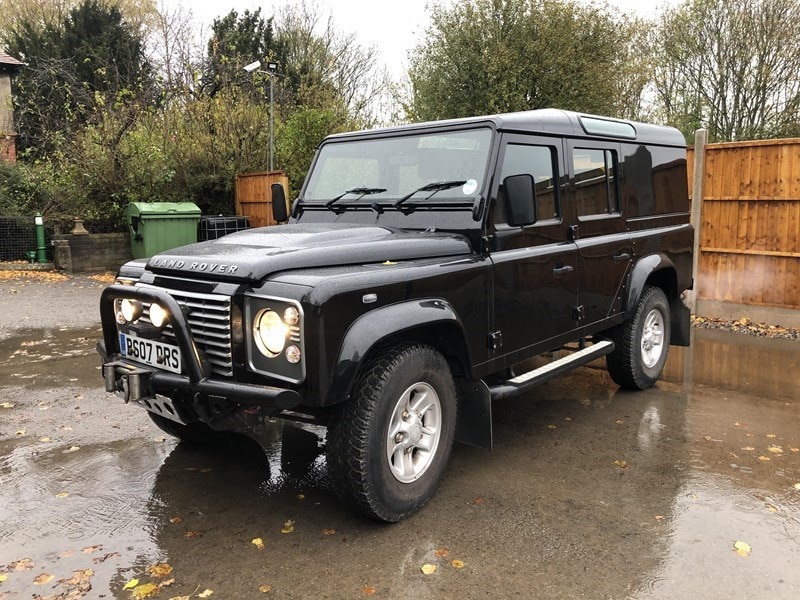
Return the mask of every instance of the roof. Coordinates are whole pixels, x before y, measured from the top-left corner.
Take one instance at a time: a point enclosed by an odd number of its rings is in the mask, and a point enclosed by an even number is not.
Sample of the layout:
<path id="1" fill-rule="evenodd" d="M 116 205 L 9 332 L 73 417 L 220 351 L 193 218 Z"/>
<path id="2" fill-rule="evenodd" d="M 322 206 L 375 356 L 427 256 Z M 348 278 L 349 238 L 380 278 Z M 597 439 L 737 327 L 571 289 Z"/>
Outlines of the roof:
<path id="1" fill-rule="evenodd" d="M 25 65 L 24 63 L 9 55 L 1 51 L 0 52 L 0 66 L 8 66 L 14 69 L 17 69 Z"/>
<path id="2" fill-rule="evenodd" d="M 394 134 L 436 128 L 488 125 L 499 131 L 527 133 L 589 139 L 602 139 L 633 143 L 645 143 L 685 147 L 685 140 L 682 134 L 675 128 L 555 109 L 540 109 L 513 113 L 509 113 L 413 124 L 361 132 L 355 132 L 335 135 L 328 138 L 333 141 L 353 136 Z M 597 132 L 588 133 L 582 121 L 588 119 L 614 124 L 626 124 L 632 128 L 633 135 L 621 137 Z"/>

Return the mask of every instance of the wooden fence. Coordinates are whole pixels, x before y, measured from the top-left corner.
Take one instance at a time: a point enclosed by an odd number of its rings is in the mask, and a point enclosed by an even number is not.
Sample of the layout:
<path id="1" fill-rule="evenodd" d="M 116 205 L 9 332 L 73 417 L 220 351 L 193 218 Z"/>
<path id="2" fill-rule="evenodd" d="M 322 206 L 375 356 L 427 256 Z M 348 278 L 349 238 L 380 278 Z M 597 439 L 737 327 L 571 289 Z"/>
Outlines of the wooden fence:
<path id="1" fill-rule="evenodd" d="M 698 269 L 695 278 L 699 300 L 787 309 L 800 309 L 800 139 L 774 140 L 709 144 L 705 146 L 704 172 L 702 178 L 702 198 Z M 689 150 L 689 189 L 693 187 L 693 150 Z"/>
<path id="2" fill-rule="evenodd" d="M 282 184 L 288 201 L 288 179 L 283 171 L 272 171 L 266 172 L 240 174 L 235 177 L 235 199 L 236 215 L 248 216 L 250 227 L 262 227 L 276 224 L 272 216 L 272 206 L 271 185 L 276 182 Z"/>

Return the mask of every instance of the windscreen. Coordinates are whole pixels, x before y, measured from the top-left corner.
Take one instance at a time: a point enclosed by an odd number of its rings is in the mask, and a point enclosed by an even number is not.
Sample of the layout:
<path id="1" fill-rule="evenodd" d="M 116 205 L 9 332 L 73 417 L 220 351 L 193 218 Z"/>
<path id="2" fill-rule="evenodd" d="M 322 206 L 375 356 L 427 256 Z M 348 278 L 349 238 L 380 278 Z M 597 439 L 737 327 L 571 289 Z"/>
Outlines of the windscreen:
<path id="1" fill-rule="evenodd" d="M 472 199 L 483 188 L 492 138 L 492 130 L 485 128 L 380 138 L 365 140 L 344 140 L 327 143 L 322 147 L 302 200 L 327 202 L 344 194 L 342 201 L 355 200 L 368 195 L 370 201 L 395 201 L 410 195 L 409 202 L 421 202 L 431 195 L 436 201 Z"/>

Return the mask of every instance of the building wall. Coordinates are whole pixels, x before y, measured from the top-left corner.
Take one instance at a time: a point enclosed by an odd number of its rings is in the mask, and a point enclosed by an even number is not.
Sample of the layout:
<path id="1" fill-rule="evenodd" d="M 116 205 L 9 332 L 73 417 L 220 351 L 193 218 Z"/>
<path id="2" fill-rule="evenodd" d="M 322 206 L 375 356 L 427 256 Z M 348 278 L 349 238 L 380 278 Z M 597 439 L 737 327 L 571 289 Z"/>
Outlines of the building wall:
<path id="1" fill-rule="evenodd" d="M 9 73 L 0 71 L 0 161 L 16 162 L 16 156 L 13 111 L 11 93 L 11 77 Z"/>

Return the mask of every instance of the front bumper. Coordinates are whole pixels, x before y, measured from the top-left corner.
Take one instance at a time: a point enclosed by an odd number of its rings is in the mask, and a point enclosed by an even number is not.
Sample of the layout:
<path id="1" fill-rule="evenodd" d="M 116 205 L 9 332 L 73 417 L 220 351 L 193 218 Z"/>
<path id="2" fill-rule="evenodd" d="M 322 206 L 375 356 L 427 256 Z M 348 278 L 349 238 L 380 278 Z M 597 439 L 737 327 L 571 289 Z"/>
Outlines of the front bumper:
<path id="1" fill-rule="evenodd" d="M 206 376 L 186 318 L 176 300 L 163 290 L 122 285 L 113 285 L 106 288 L 101 295 L 100 310 L 104 340 L 97 343 L 97 351 L 101 354 L 106 391 L 120 393 L 127 401 L 137 402 L 147 407 L 141 400 L 172 397 L 179 394 L 188 400 L 201 401 L 212 400 L 216 403 L 229 403 L 266 408 L 269 413 L 296 407 L 301 401 L 300 393 L 290 389 L 252 384 L 244 384 L 226 380 L 210 378 Z M 179 374 L 160 370 L 124 358 L 120 352 L 114 305 L 115 300 L 125 298 L 134 299 L 143 302 L 157 302 L 169 310 L 172 328 L 183 360 L 183 373 Z"/>

